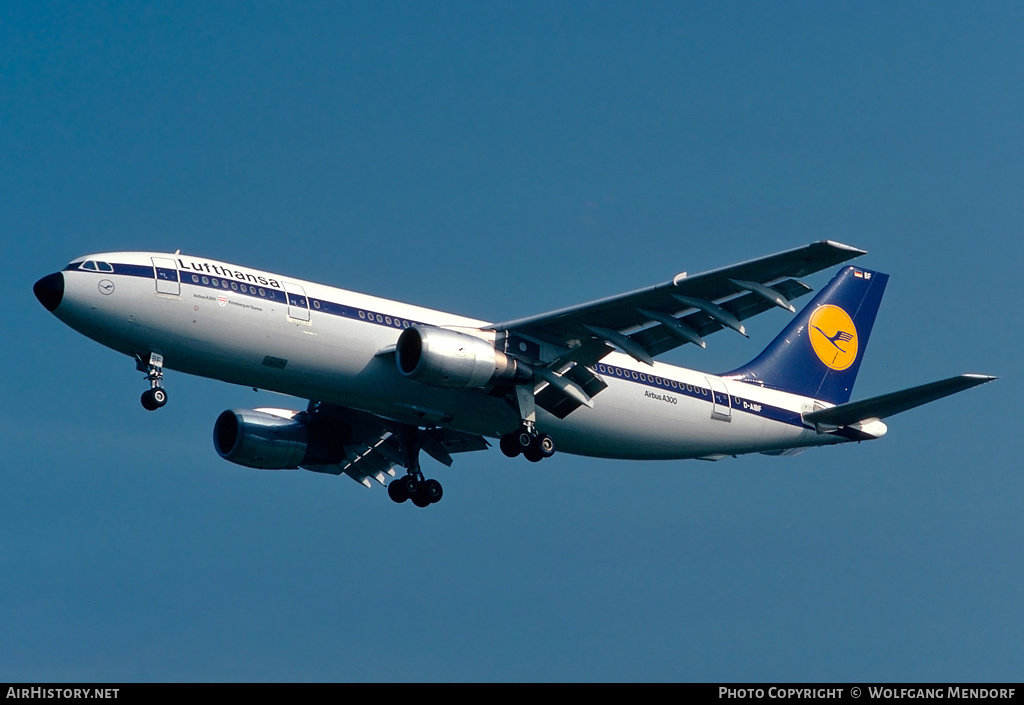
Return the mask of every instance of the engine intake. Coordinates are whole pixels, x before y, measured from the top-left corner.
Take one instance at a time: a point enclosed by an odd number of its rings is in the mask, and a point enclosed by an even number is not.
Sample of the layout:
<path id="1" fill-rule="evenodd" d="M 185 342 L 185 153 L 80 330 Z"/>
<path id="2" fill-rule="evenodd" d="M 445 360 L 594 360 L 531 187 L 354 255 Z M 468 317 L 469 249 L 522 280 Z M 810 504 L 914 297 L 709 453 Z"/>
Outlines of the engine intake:
<path id="1" fill-rule="evenodd" d="M 226 460 L 243 466 L 260 469 L 294 469 L 302 465 L 323 465 L 340 463 L 345 457 L 344 445 L 349 429 L 338 422 L 329 419 L 311 418 L 304 412 L 276 409 L 244 409 L 223 411 L 215 423 L 213 435 L 214 445 L 219 455 Z"/>
<path id="2" fill-rule="evenodd" d="M 511 382 L 530 380 L 533 372 L 525 365 L 497 350 L 487 341 L 477 337 L 442 328 L 414 325 L 402 332 L 396 346 L 396 362 L 399 370 L 402 374 L 423 384 L 436 387 L 457 389 L 480 388 L 492 383 L 503 381 Z"/>

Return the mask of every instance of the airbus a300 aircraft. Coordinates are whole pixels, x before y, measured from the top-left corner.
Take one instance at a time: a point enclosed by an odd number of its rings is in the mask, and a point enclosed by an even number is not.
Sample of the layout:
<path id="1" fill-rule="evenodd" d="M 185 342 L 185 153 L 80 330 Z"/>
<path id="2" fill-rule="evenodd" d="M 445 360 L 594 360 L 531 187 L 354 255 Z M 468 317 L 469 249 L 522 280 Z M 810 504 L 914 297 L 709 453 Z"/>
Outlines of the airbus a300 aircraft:
<path id="1" fill-rule="evenodd" d="M 149 383 L 141 404 L 150 411 L 165 405 L 164 368 L 310 399 L 305 411 L 270 408 L 225 410 L 214 423 L 214 446 L 223 459 L 251 468 L 308 470 L 347 475 L 366 486 L 386 482 L 391 499 L 424 507 L 442 498 L 441 483 L 424 477 L 419 461 L 420 450 L 449 466 L 452 453 L 488 449 L 487 438 L 498 438 L 502 453 L 536 462 L 559 451 L 589 456 L 626 459 L 714 459 L 754 452 L 780 456 L 811 446 L 875 439 L 886 433 L 884 418 L 994 379 L 990 376 L 967 374 L 866 400 L 848 401 L 889 275 L 846 265 L 753 361 L 728 373 L 710 374 L 656 362 L 653 358 L 686 343 L 705 347 L 705 337 L 726 327 L 746 336 L 742 321 L 776 306 L 796 312 L 790 301 L 812 290 L 796 279 L 866 254 L 850 246 L 826 241 L 695 275 L 680 274 L 663 284 L 549 313 L 503 322 L 489 323 L 197 257 L 146 252 L 104 253 L 82 257 L 35 283 L 34 294 L 57 318 L 81 333 L 134 359 Z"/>

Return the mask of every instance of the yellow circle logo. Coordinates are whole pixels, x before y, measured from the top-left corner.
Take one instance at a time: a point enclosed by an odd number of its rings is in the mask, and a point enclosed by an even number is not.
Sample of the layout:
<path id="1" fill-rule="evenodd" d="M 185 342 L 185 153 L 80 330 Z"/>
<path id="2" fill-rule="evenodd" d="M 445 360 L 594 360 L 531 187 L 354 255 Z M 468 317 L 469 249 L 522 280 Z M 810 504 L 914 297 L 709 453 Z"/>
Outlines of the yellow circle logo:
<path id="1" fill-rule="evenodd" d="M 849 368 L 857 358 L 858 346 L 857 331 L 851 318 L 843 309 L 833 305 L 824 305 L 813 311 L 809 321 L 809 335 L 812 346 L 816 354 L 825 365 L 834 370 L 840 371 Z"/>

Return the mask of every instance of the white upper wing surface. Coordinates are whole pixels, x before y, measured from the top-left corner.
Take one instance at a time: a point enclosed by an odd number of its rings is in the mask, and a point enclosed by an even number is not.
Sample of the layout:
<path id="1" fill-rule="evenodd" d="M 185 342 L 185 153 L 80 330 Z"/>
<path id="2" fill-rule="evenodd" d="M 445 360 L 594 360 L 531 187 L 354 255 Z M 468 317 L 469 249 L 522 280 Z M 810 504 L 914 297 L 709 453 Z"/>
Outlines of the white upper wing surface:
<path id="1" fill-rule="evenodd" d="M 688 342 L 703 345 L 703 337 L 728 326 L 745 334 L 741 321 L 777 306 L 793 310 L 789 301 L 811 291 L 810 287 L 794 279 L 831 267 L 864 254 L 863 250 L 831 241 L 821 241 L 783 252 L 695 275 L 680 274 L 670 281 L 643 289 L 543 314 L 490 325 L 486 328 L 568 348 L 576 348 L 591 341 L 599 341 L 616 346 L 640 361 L 650 364 L 651 358 Z M 593 364 L 611 349 L 606 345 L 594 345 L 590 342 L 590 355 L 576 355 L 576 362 L 585 365 Z"/>

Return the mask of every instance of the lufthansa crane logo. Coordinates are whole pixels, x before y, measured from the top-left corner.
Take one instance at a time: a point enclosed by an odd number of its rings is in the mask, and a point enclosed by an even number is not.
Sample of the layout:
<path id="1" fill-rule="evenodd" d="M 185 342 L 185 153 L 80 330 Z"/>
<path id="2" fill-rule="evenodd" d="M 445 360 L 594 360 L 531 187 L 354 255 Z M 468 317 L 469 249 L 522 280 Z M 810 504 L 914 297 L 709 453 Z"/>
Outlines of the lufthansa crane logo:
<path id="1" fill-rule="evenodd" d="M 831 369 L 841 371 L 850 367 L 857 358 L 858 346 L 857 330 L 852 320 L 845 310 L 835 305 L 823 305 L 813 312 L 809 321 L 809 337 L 815 353 L 824 364 Z"/>

